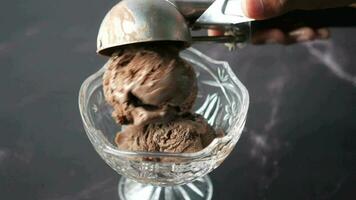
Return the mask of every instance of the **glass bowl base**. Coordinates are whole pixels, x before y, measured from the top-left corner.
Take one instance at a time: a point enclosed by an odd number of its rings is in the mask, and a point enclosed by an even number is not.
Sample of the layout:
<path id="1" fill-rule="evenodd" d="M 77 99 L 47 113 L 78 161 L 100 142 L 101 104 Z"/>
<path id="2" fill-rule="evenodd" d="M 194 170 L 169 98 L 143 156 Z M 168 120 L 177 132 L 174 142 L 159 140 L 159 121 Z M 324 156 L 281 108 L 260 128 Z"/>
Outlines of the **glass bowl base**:
<path id="1" fill-rule="evenodd" d="M 162 187 L 138 183 L 130 179 L 123 177 L 119 180 L 118 191 L 120 200 L 180 200 L 210 200 L 212 197 L 213 189 L 211 181 L 208 176 L 204 176 L 191 183 L 183 185 L 167 187 Z"/>

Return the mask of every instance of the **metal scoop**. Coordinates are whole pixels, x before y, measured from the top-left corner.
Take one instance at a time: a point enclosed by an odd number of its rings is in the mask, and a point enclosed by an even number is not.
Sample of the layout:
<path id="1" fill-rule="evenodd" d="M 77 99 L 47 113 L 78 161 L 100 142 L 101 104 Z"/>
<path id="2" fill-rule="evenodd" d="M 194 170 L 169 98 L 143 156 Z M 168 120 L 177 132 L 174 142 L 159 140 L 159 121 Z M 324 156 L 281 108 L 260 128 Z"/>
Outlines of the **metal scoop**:
<path id="1" fill-rule="evenodd" d="M 100 54 L 110 56 L 116 48 L 125 45 L 144 42 L 167 41 L 173 41 L 184 46 L 189 46 L 192 41 L 216 41 L 225 42 L 238 39 L 236 37 L 226 36 L 210 37 L 206 36 L 198 37 L 191 37 L 190 28 L 203 28 L 220 26 L 224 26 L 238 22 L 246 22 L 252 20 L 247 18 L 238 16 L 226 15 L 221 12 L 227 1 L 233 1 L 235 5 L 240 5 L 234 0 L 216 0 L 215 2 L 212 0 L 178 0 L 174 1 L 162 0 L 122 0 L 111 9 L 107 14 L 101 24 L 97 40 L 97 52 Z"/>
<path id="2" fill-rule="evenodd" d="M 284 27 L 288 30 L 294 29 L 298 26 L 322 27 L 333 26 L 355 26 L 356 20 L 355 9 L 351 8 L 328 9 L 319 11 L 299 11 L 280 17 L 268 20 L 256 21 L 245 16 L 242 11 L 240 0 L 135 0 L 122 0 L 109 11 L 103 20 L 100 28 L 97 40 L 97 52 L 102 55 L 111 56 L 115 49 L 122 46 L 146 42 L 175 42 L 174 45 L 188 46 L 195 41 L 212 41 L 228 43 L 238 43 L 248 41 L 250 34 L 250 22 L 254 24 L 253 30 L 260 28 L 277 28 Z M 215 28 L 218 27 L 229 31 L 231 35 L 217 36 L 191 36 L 191 30 L 206 28 Z"/>

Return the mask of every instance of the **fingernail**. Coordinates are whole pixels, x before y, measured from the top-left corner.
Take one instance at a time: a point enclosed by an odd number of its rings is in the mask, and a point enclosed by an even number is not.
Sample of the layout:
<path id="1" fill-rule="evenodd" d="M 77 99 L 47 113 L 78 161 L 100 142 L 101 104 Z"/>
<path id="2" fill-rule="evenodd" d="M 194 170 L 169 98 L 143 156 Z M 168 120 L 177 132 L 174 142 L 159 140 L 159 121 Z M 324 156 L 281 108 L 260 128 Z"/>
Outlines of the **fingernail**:
<path id="1" fill-rule="evenodd" d="M 297 42 L 303 42 L 311 40 L 315 38 L 315 34 L 314 33 L 311 29 L 307 28 L 301 28 L 303 29 L 293 31 L 289 33 L 289 36 L 295 40 Z"/>
<path id="2" fill-rule="evenodd" d="M 300 35 L 303 35 L 303 32 L 305 31 L 301 30 L 296 30 L 289 32 L 289 35 L 293 37 L 296 37 Z"/>
<path id="3" fill-rule="evenodd" d="M 219 36 L 224 35 L 224 30 L 218 29 L 208 29 L 208 36 Z"/>
<path id="4" fill-rule="evenodd" d="M 328 39 L 330 36 L 330 31 L 328 29 L 324 28 L 319 28 L 321 29 L 317 29 L 317 38 L 320 39 Z"/>
<path id="5" fill-rule="evenodd" d="M 308 40 L 303 34 L 302 31 L 294 31 L 290 33 L 289 34 L 290 38 L 296 42 L 304 42 Z"/>
<path id="6" fill-rule="evenodd" d="M 263 0 L 243 0 L 241 1 L 242 5 L 241 6 L 243 11 L 247 17 L 259 19 L 264 17 L 264 5 Z"/>

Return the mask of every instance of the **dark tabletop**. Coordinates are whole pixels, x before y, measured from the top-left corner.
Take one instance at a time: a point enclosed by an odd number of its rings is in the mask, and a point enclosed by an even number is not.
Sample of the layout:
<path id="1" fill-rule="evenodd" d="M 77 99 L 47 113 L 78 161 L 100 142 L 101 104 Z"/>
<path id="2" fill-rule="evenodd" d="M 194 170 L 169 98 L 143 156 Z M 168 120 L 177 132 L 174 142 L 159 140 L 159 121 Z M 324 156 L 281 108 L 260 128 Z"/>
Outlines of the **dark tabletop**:
<path id="1" fill-rule="evenodd" d="M 217 59 L 229 61 L 234 71 L 249 90 L 251 102 L 246 127 L 235 149 L 222 165 L 210 174 L 214 185 L 213 199 L 233 200 L 238 199 L 297 199 L 356 199 L 356 193 L 356 49 L 356 29 L 332 29 L 332 40 L 287 46 L 274 45 L 256 46 L 249 45 L 238 51 L 231 53 L 222 45 L 195 45 L 196 48 Z M 84 79 L 102 66 L 106 59 L 95 54 L 97 30 L 104 15 L 116 1 L 110 0 L 59 0 L 55 1 L 41 0 L 2 0 L 0 4 L 0 161 L 0 200 L 96 200 L 100 199 L 117 200 L 117 184 L 119 176 L 102 161 L 91 145 L 83 129 L 78 109 L 77 100 L 79 88 Z"/>

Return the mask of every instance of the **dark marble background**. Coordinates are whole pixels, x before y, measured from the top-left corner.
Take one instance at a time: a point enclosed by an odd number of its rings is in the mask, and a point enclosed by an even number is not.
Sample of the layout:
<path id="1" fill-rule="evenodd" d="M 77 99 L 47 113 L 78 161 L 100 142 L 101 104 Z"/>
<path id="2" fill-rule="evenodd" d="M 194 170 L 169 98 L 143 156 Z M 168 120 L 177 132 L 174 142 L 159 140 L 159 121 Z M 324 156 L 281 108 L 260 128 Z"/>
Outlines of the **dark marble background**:
<path id="1" fill-rule="evenodd" d="M 250 45 L 236 52 L 230 53 L 221 45 L 196 45 L 195 47 L 217 59 L 228 60 L 237 75 L 250 91 L 251 101 L 246 128 L 235 149 L 222 166 L 210 174 L 214 184 L 214 199 L 234 200 L 239 199 L 282 199 L 356 199 L 356 193 L 356 46 L 356 29 L 332 29 L 332 40 L 287 46 L 272 45 L 258 46 Z M 83 129 L 77 105 L 78 90 L 83 80 L 101 67 L 105 59 L 95 54 L 96 35 L 101 20 L 106 12 L 117 1 L 109 0 L 59 0 L 55 1 L 43 0 L 1 0 L 0 7 L 0 192 L 0 200 L 96 200 L 100 199 L 116 200 L 118 175 L 102 161 L 92 147 Z"/>

